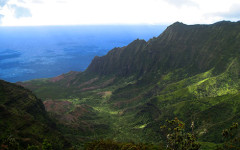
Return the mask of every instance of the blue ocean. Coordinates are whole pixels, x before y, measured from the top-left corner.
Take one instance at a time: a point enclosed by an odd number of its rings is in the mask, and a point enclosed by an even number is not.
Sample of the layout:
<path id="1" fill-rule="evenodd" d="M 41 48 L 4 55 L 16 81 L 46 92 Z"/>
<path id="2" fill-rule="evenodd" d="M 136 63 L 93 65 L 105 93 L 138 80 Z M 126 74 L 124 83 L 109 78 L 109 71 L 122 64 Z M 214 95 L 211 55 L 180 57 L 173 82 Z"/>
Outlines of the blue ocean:
<path id="1" fill-rule="evenodd" d="M 127 45 L 137 38 L 146 40 L 147 41 L 151 38 L 159 36 L 167 26 L 148 25 L 136 26 L 132 25 L 126 26 L 119 26 L 115 25 L 111 26 L 105 25 L 101 26 L 49 26 L 27 27 L 0 27 L 0 79 L 2 79 L 11 82 L 24 81 L 33 79 L 53 77 L 71 71 L 83 71 L 87 68 L 94 56 L 102 56 L 115 47 L 121 47 Z"/>

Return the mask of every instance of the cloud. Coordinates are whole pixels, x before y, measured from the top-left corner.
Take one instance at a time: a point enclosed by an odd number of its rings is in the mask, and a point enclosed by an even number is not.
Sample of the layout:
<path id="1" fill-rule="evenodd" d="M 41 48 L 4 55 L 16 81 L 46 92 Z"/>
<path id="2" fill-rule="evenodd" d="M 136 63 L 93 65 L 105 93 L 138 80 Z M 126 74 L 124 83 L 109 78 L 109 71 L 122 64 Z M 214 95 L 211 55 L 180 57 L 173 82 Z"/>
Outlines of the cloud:
<path id="1" fill-rule="evenodd" d="M 191 0 L 163 0 L 166 2 L 170 4 L 171 5 L 173 5 L 177 7 L 181 7 L 187 5 L 187 6 L 191 6 L 198 7 L 198 4 L 194 2 Z"/>
<path id="2" fill-rule="evenodd" d="M 3 22 L 1 21 L 4 16 L 5 15 L 0 14 L 0 24 Z"/>
<path id="3" fill-rule="evenodd" d="M 20 26 L 51 25 L 75 25 L 82 24 L 80 25 L 99 24 L 162 24 L 167 25 L 177 21 L 183 22 L 187 24 L 196 24 L 211 23 L 222 20 L 236 21 L 237 18 L 240 18 L 240 5 L 235 4 L 240 0 L 225 0 L 221 1 L 217 0 L 0 0 L 1 5 L 6 4 L 2 9 L 0 5 L 0 14 L 4 15 L 1 26 Z"/>
<path id="4" fill-rule="evenodd" d="M 6 5 L 9 0 L 0 0 L 0 7 L 2 7 Z"/>
<path id="5" fill-rule="evenodd" d="M 23 3 L 27 3 L 23 0 L 18 0 L 18 2 Z"/>
<path id="6" fill-rule="evenodd" d="M 55 2 L 60 3 L 67 3 L 67 1 L 63 0 L 58 0 Z"/>
<path id="7" fill-rule="evenodd" d="M 45 2 L 42 0 L 32 0 L 33 3 L 36 3 L 41 4 Z"/>
<path id="8" fill-rule="evenodd" d="M 240 4 L 234 4 L 236 5 L 232 5 L 229 10 L 228 12 L 223 13 L 219 13 L 219 15 L 225 18 L 236 18 L 240 19 L 240 10 L 239 12 L 240 8 Z"/>
<path id="9" fill-rule="evenodd" d="M 9 0 L 0 0 L 0 10 L 6 5 Z M 2 22 L 2 20 L 4 16 L 3 14 L 0 14 L 0 25 Z"/>
<path id="10" fill-rule="evenodd" d="M 18 6 L 14 4 L 10 5 L 10 8 L 14 10 L 14 15 L 16 18 L 31 17 L 32 15 L 29 9 L 27 8 Z"/>
<path id="11" fill-rule="evenodd" d="M 222 19 L 231 20 L 240 20 L 240 10 L 239 12 L 240 8 L 240 4 L 233 4 L 229 9 L 228 11 L 222 12 L 217 12 L 205 14 L 205 17 L 209 16 L 212 17 L 217 17 L 215 16 L 222 18 Z"/>

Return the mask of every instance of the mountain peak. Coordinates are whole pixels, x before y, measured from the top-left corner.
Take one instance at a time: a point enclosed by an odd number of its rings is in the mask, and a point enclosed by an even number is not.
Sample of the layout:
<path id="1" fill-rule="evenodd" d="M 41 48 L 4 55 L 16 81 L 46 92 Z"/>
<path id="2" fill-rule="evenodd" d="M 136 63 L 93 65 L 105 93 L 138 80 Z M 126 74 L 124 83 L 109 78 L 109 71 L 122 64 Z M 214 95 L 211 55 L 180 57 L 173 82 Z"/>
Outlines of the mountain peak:
<path id="1" fill-rule="evenodd" d="M 180 27 L 187 26 L 187 25 L 181 22 L 178 22 L 178 21 L 174 23 L 167 28 L 170 28 L 175 27 L 173 28 Z"/>
<path id="2" fill-rule="evenodd" d="M 172 26 L 183 25 L 187 25 L 181 22 L 178 21 L 174 23 L 173 22 Z"/>
<path id="3" fill-rule="evenodd" d="M 176 22 L 171 25 L 158 37 L 154 40 L 146 41 L 138 39 L 134 41 L 127 46 L 110 51 L 106 56 L 95 58 L 89 66 L 87 70 L 88 71 L 100 74 L 113 74 L 130 75 L 135 74 L 140 75 L 146 72 L 160 70 L 160 72 L 183 68 L 183 67 L 192 68 L 186 72 L 198 72 L 205 71 L 211 68 L 217 64 L 219 58 L 215 56 L 220 56 L 219 51 L 226 53 L 229 53 L 222 47 L 229 47 L 229 44 L 227 42 L 223 43 L 219 43 L 219 41 L 228 41 L 233 37 L 227 36 L 230 32 L 236 39 L 238 37 L 235 33 L 239 32 L 240 28 L 238 23 L 235 23 L 223 21 L 215 24 L 225 24 L 220 26 L 220 28 L 214 24 L 212 25 L 187 25 L 180 22 Z M 238 49 L 237 40 L 234 40 L 231 46 L 234 47 L 231 49 Z M 212 47 L 215 47 L 214 51 Z M 237 51 L 233 51 L 234 54 Z M 216 33 L 218 35 L 216 38 Z M 221 28 L 224 27 L 224 30 Z"/>
<path id="4" fill-rule="evenodd" d="M 166 28 L 165 32 L 169 32 L 170 30 L 170 32 L 175 31 L 177 31 L 185 28 L 189 26 L 181 22 L 176 22 L 167 27 L 167 30 Z"/>

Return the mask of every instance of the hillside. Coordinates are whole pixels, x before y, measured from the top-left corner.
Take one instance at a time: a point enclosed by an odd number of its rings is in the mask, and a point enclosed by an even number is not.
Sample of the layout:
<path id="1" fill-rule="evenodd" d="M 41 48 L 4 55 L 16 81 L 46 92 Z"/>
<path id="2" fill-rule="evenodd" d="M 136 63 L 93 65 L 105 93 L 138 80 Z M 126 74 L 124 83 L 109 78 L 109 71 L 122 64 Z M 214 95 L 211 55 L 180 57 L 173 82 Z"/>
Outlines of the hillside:
<path id="1" fill-rule="evenodd" d="M 18 147 L 21 149 L 26 149 L 30 145 L 36 145 L 41 146 L 44 140 L 47 139 L 53 145 L 58 149 L 68 148 L 70 145 L 64 138 L 60 132 L 56 130 L 56 125 L 48 116 L 46 112 L 43 104 L 41 100 L 37 98 L 32 92 L 20 86 L 0 80 L 0 134 L 1 132 L 0 139 L 1 149 L 17 149 Z"/>
<path id="2" fill-rule="evenodd" d="M 74 124 L 69 123 L 60 117 L 56 117 L 65 127 L 61 129 L 68 135 L 77 130 L 82 129 L 76 137 L 81 137 L 84 141 L 93 139 L 104 138 L 110 138 L 119 141 L 126 141 L 159 143 L 163 138 L 162 132 L 159 127 L 164 123 L 166 119 L 172 119 L 177 117 L 187 123 L 187 130 L 191 130 L 190 127 L 191 122 L 195 122 L 195 131 L 199 138 L 199 141 L 205 142 L 222 143 L 221 131 L 229 126 L 234 122 L 240 122 L 240 80 L 239 82 L 240 68 L 239 66 L 240 60 L 239 54 L 240 50 L 240 22 L 229 22 L 223 21 L 210 25 L 187 25 L 177 22 L 168 27 L 161 35 L 148 41 L 140 40 L 136 40 L 124 47 L 112 49 L 107 55 L 100 57 L 95 57 L 85 72 L 72 72 L 50 79 L 41 79 L 18 83 L 30 89 L 39 97 L 44 100 L 45 104 L 51 102 L 53 107 L 59 108 L 57 103 L 60 101 L 66 103 L 71 103 L 71 107 L 64 111 L 61 109 L 54 109 L 57 111 L 49 111 L 57 116 L 61 111 L 61 115 L 73 114 L 77 110 L 86 110 L 84 114 L 79 117 L 75 118 Z M 71 131 L 68 130 L 70 125 Z M 83 126 L 83 121 L 86 126 Z"/>
<path id="3" fill-rule="evenodd" d="M 211 25 L 194 25 L 188 26 L 182 23 L 176 22 L 165 30 L 159 37 L 151 39 L 147 42 L 143 40 L 136 40 L 127 46 L 122 48 L 117 48 L 110 51 L 107 55 L 100 58 L 96 57 L 89 66 L 86 72 L 93 72 L 99 74 L 105 74 L 130 75 L 134 73 L 140 74 L 147 73 L 151 71 L 166 72 L 182 68 L 187 72 L 192 74 L 206 71 L 214 67 L 220 66 L 224 69 L 225 66 L 221 66 L 226 62 L 232 57 L 235 57 L 235 54 L 238 54 L 239 44 L 238 37 L 239 39 L 239 23 L 221 22 Z M 221 71 L 220 69 L 215 71 Z"/>

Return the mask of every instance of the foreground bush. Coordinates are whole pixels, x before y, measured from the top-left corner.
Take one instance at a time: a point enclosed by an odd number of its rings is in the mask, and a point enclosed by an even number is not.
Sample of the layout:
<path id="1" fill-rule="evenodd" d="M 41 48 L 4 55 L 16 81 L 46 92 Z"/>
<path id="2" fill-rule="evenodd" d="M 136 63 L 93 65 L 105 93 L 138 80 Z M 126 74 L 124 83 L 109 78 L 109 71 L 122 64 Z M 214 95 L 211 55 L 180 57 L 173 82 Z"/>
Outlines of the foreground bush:
<path id="1" fill-rule="evenodd" d="M 192 130 L 192 132 L 193 133 L 189 133 L 185 132 L 185 123 L 176 118 L 173 120 L 167 120 L 166 122 L 167 124 L 163 126 L 161 126 L 161 129 L 163 129 L 166 135 L 166 149 L 169 150 L 199 150 L 201 146 L 196 140 L 196 138 Z M 192 123 L 192 129 L 194 128 L 194 123 Z"/>
<path id="2" fill-rule="evenodd" d="M 142 144 L 126 143 L 117 142 L 110 140 L 99 140 L 97 141 L 91 142 L 86 144 L 85 146 L 85 150 L 162 150 L 164 149 L 160 146 L 146 144 Z"/>

